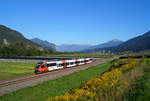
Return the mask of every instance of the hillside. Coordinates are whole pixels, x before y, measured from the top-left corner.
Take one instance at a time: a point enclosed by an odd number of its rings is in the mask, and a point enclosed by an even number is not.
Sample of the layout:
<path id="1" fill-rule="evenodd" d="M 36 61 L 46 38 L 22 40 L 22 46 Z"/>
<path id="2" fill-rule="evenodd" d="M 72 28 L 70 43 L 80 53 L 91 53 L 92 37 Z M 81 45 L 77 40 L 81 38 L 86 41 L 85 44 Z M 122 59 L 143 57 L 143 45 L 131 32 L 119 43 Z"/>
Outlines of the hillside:
<path id="1" fill-rule="evenodd" d="M 138 36 L 134 38 L 128 40 L 118 46 L 114 47 L 105 48 L 99 49 L 98 48 L 94 50 L 97 51 L 104 51 L 104 49 L 107 53 L 108 51 L 115 52 L 119 52 L 128 51 L 133 52 L 146 51 L 150 50 L 150 31 L 147 32 L 140 36 Z"/>
<path id="2" fill-rule="evenodd" d="M 123 43 L 123 41 L 116 39 L 109 41 L 108 42 L 96 45 L 81 44 L 67 44 L 59 45 L 56 47 L 57 51 L 64 52 L 92 52 L 96 49 L 98 48 L 102 48 L 116 46 L 122 43 Z"/>
<path id="3" fill-rule="evenodd" d="M 111 40 L 107 42 L 100 44 L 92 46 L 87 49 L 83 50 L 83 52 L 91 52 L 96 51 L 94 50 L 98 48 L 99 50 L 101 48 L 112 47 L 120 45 L 122 42 L 123 44 L 123 41 L 118 39 L 114 39 L 112 40 Z"/>
<path id="4" fill-rule="evenodd" d="M 149 50 L 150 48 L 150 31 L 149 31 L 144 34 L 140 36 L 138 36 L 127 41 L 123 43 L 117 47 L 118 49 L 118 51 L 140 51 Z"/>
<path id="5" fill-rule="evenodd" d="M 38 38 L 34 38 L 30 40 L 33 41 L 33 42 L 38 44 L 44 48 L 45 49 L 51 49 L 56 50 L 56 45 L 45 40 L 42 40 Z"/>
<path id="6" fill-rule="evenodd" d="M 6 45 L 18 42 L 20 42 L 30 46 L 35 47 L 41 50 L 44 49 L 42 47 L 25 38 L 21 33 L 11 29 L 5 26 L 1 25 L 0 26 L 0 45 Z"/>
<path id="7" fill-rule="evenodd" d="M 79 52 L 90 47 L 91 47 L 91 45 L 87 45 L 75 44 L 65 44 L 61 45 L 57 45 L 56 50 L 62 52 Z"/>

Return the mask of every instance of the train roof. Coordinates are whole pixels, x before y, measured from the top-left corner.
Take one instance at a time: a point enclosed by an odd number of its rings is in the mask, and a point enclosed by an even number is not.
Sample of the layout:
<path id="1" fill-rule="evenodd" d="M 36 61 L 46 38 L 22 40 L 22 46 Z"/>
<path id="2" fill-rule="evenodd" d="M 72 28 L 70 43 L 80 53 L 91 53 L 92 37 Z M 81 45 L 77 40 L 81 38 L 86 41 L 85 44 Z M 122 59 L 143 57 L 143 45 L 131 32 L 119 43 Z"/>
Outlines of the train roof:
<path id="1" fill-rule="evenodd" d="M 89 59 L 93 59 L 91 58 L 73 58 L 75 59 L 70 59 L 58 60 L 45 61 L 41 61 L 36 64 L 49 63 L 59 63 L 63 61 L 70 62 L 75 62 L 77 60 L 82 61 L 86 59 L 86 60 Z"/>

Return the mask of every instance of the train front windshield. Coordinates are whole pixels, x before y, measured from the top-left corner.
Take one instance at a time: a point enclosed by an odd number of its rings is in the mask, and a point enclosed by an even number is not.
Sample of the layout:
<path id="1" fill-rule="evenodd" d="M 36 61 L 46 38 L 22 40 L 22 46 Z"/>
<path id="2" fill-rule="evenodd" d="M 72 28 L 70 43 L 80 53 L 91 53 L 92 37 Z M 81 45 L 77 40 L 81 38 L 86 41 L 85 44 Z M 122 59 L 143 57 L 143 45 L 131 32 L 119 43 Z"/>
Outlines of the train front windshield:
<path id="1" fill-rule="evenodd" d="M 37 63 L 36 66 L 36 68 L 40 68 L 41 67 L 43 63 Z"/>

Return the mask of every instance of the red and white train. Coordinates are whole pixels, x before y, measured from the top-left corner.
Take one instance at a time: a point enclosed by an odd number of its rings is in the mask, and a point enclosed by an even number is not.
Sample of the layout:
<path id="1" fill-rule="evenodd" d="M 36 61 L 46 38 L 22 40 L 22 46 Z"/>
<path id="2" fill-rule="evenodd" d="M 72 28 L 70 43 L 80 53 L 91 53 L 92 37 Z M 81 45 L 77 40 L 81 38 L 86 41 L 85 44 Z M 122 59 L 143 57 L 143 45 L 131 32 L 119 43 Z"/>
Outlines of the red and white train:
<path id="1" fill-rule="evenodd" d="M 67 68 L 81 65 L 87 64 L 92 62 L 94 60 L 91 58 L 80 58 L 82 59 L 77 59 L 65 60 L 57 61 L 43 62 L 39 62 L 36 64 L 35 71 L 36 74 L 39 73 L 50 71 L 51 71 L 59 69 Z"/>

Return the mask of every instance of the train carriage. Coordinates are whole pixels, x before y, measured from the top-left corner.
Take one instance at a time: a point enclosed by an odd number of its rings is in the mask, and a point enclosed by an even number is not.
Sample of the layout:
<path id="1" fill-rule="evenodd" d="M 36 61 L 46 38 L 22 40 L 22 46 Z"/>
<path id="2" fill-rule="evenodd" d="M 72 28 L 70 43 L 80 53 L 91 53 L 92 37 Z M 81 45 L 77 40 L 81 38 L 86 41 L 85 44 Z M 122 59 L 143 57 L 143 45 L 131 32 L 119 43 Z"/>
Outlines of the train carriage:
<path id="1" fill-rule="evenodd" d="M 43 72 L 50 71 L 54 70 L 59 69 L 57 65 L 57 61 L 53 61 L 51 62 L 41 62 L 37 63 L 35 70 L 35 73 Z"/>
<path id="2" fill-rule="evenodd" d="M 67 68 L 75 66 L 83 65 L 89 63 L 93 62 L 92 61 L 92 58 L 81 58 L 83 59 L 79 59 L 65 60 L 56 61 L 46 62 L 38 62 L 35 68 L 35 73 L 40 73 L 44 72 L 51 71 L 59 69 Z"/>
<path id="3" fill-rule="evenodd" d="M 75 61 L 76 60 L 66 60 L 67 64 L 68 63 L 67 67 L 71 67 L 76 66 Z"/>
<path id="4" fill-rule="evenodd" d="M 91 63 L 92 62 L 92 58 L 85 58 L 85 63 Z"/>
<path id="5" fill-rule="evenodd" d="M 78 60 L 78 65 L 81 65 L 85 64 L 84 60 L 86 59 L 78 59 L 77 62 Z"/>

